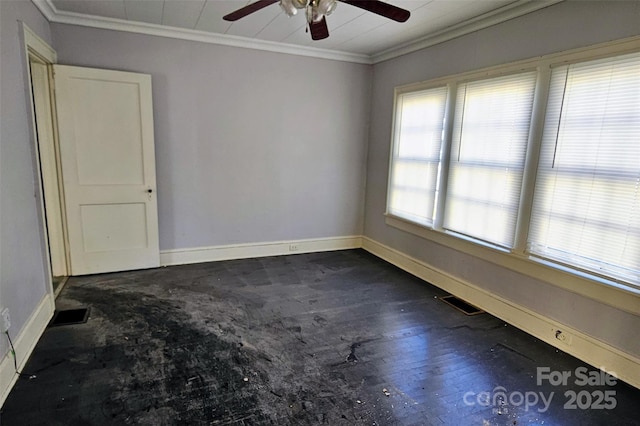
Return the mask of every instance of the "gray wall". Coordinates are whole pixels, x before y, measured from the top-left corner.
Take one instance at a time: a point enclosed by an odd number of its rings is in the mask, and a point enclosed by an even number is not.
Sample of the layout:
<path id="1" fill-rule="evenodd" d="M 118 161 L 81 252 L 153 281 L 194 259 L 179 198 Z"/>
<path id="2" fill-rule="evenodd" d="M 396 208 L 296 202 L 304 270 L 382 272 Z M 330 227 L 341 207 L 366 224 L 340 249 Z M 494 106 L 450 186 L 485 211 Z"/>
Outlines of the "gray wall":
<path id="1" fill-rule="evenodd" d="M 636 356 L 640 356 L 640 339 L 638 335 L 640 318 L 598 302 L 439 245 L 388 226 L 384 223 L 384 218 L 393 103 L 393 90 L 395 86 L 505 63 L 640 34 L 640 2 L 564 2 L 542 10 L 454 40 L 375 65 L 373 79 L 371 122 L 367 171 L 367 179 L 365 235 L 371 238 L 537 312 L 573 327 Z"/>
<path id="2" fill-rule="evenodd" d="M 37 190 L 35 178 L 34 147 L 29 130 L 31 123 L 29 119 L 23 55 L 24 48 L 21 41 L 21 31 L 17 20 L 22 20 L 45 41 L 51 41 L 49 24 L 31 2 L 21 1 L 4 1 L 0 2 L 0 95 L 0 306 L 9 307 L 12 321 L 10 333 L 13 338 L 17 337 L 26 322 L 46 293 L 47 278 L 39 202 L 36 196 Z M 5 338 L 0 340 L 0 360 L 7 352 L 8 346 Z"/>
<path id="3" fill-rule="evenodd" d="M 58 24 L 52 24 L 52 31 L 59 63 L 151 73 L 153 85 L 160 239 L 161 250 L 233 244 L 362 234 L 366 152 L 371 76 L 370 66 L 156 37 Z"/>
<path id="4" fill-rule="evenodd" d="M 640 357 L 639 318 L 596 302 L 385 226 L 384 213 L 391 125 L 393 86 L 638 34 L 640 29 L 640 3 L 563 3 L 506 23 L 374 66 L 368 66 L 56 24 L 49 25 L 29 1 L 0 1 L 1 31 L 0 196 L 0 305 L 11 307 L 13 335 L 17 335 L 46 292 L 45 258 L 35 181 L 33 146 L 30 136 L 18 21 L 22 20 L 56 49 L 61 63 L 145 72 L 153 75 L 161 249 L 172 249 L 240 243 L 361 234 L 363 227 L 366 235 L 536 311 L 574 327 Z M 6 343 L 0 338 L 0 354 L 6 354 Z M 367 188 L 364 212 L 365 157 Z M 373 123 L 367 134 L 368 118 Z"/>

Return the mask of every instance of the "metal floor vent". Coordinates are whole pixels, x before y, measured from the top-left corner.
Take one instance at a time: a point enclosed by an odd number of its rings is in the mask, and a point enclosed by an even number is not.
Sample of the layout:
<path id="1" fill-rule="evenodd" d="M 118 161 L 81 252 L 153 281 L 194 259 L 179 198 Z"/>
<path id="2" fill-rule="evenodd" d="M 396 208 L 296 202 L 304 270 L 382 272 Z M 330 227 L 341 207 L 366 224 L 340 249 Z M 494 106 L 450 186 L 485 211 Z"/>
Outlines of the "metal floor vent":
<path id="1" fill-rule="evenodd" d="M 460 311 L 466 315 L 477 315 L 485 312 L 476 307 L 453 295 L 448 296 L 440 297 L 439 299 L 451 306 Z"/>
<path id="2" fill-rule="evenodd" d="M 55 311 L 54 316 L 49 325 L 49 327 L 77 324 L 85 323 L 89 316 L 89 308 L 82 308 L 78 309 L 74 309 Z"/>

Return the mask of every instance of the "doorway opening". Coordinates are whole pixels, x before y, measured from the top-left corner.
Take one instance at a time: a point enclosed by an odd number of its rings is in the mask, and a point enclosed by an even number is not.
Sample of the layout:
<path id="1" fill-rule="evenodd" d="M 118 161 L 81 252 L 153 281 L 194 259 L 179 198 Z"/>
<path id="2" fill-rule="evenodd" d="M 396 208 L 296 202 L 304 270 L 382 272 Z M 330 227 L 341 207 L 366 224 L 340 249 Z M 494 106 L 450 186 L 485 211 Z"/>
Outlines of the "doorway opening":
<path id="1" fill-rule="evenodd" d="M 52 66 L 56 59 L 55 53 L 51 48 L 24 26 L 24 30 L 29 77 L 29 87 L 31 96 L 37 168 L 38 177 L 40 181 L 43 210 L 44 234 L 51 276 L 51 291 L 55 297 L 59 294 L 67 280 L 70 270 L 66 232 L 66 223 L 64 209 L 64 194 L 62 190 L 60 166 L 60 156 L 57 137 L 55 106 L 53 95 L 53 83 Z"/>

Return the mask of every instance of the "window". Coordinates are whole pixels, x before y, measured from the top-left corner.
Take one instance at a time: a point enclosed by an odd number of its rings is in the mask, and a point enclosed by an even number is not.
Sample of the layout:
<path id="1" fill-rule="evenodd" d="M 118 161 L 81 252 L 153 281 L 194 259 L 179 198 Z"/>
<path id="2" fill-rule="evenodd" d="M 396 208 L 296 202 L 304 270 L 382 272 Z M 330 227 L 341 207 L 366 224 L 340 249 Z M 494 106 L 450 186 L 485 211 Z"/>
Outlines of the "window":
<path id="1" fill-rule="evenodd" d="M 396 114 L 390 167 L 387 224 L 522 271 L 540 271 L 549 265 L 603 282 L 599 277 L 640 289 L 640 53 L 635 39 L 590 51 L 571 52 L 441 79 L 396 90 Z M 561 282 L 563 276 L 556 273 L 554 282 Z M 616 50 L 623 53 L 604 58 Z"/>
<path id="2" fill-rule="evenodd" d="M 444 221 L 444 228 L 506 247 L 511 247 L 513 243 L 527 143 L 528 139 L 536 77 L 536 71 L 465 83 L 458 85 L 454 122 Z"/>
<path id="3" fill-rule="evenodd" d="M 553 68 L 534 198 L 532 219 L 528 247 L 530 253 L 603 274 L 635 282 L 640 282 L 640 53 L 618 57 Z"/>
<path id="4" fill-rule="evenodd" d="M 392 156 L 388 209 L 391 214 L 428 226 L 432 225 L 437 185 L 447 92 L 447 86 L 399 95 L 396 101 L 396 133 Z"/>

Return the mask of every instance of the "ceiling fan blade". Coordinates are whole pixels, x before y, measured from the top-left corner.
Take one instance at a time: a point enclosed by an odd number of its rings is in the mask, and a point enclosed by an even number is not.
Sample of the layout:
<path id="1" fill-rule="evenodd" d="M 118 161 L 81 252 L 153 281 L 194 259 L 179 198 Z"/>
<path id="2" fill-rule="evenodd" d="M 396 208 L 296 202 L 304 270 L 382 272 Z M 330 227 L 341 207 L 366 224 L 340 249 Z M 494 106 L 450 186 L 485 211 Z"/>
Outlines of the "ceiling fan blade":
<path id="1" fill-rule="evenodd" d="M 390 4 L 377 0 L 338 0 L 340 1 L 368 11 L 399 22 L 404 22 L 408 20 L 410 16 L 410 12 L 406 10 Z"/>
<path id="2" fill-rule="evenodd" d="M 320 40 L 329 37 L 329 33 L 327 24 L 326 17 L 323 16 L 321 21 L 317 22 L 311 22 L 309 26 L 312 38 L 312 40 Z"/>
<path id="3" fill-rule="evenodd" d="M 259 0 L 235 11 L 224 16 L 223 19 L 227 21 L 235 21 L 244 17 L 261 9 L 279 1 L 280 0 Z"/>

